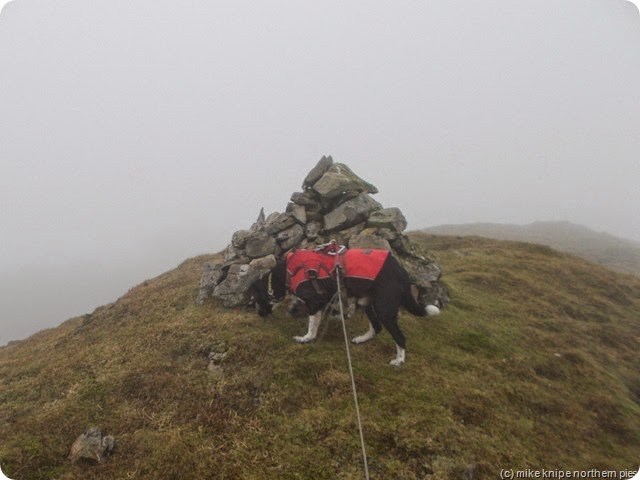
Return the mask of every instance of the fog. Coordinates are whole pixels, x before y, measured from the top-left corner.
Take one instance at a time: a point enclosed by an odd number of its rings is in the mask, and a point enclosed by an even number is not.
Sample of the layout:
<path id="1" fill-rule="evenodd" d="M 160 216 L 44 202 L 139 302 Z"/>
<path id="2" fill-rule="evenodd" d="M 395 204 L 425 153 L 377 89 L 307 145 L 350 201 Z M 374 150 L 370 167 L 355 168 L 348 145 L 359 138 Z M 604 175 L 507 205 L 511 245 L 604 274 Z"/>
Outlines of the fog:
<path id="1" fill-rule="evenodd" d="M 250 226 L 260 210 L 282 211 L 310 168 L 326 153 L 379 187 L 378 202 L 403 209 L 412 230 L 440 224 L 475 222 L 524 223 L 540 220 L 565 220 L 640 241 L 640 161 L 640 16 L 636 6 L 624 0 L 483 1 L 472 2 L 218 1 L 212 2 L 65 0 L 13 0 L 0 12 L 0 345 L 113 301 L 133 286 L 196 255 L 222 250 L 235 230 Z"/>

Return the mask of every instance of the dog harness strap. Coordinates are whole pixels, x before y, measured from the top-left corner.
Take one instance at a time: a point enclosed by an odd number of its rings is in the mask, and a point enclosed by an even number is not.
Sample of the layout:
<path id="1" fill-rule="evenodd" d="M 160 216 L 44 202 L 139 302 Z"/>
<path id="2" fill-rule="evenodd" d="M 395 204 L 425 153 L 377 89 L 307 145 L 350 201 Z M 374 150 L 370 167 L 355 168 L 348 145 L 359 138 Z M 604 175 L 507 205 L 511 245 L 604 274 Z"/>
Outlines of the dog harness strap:
<path id="1" fill-rule="evenodd" d="M 311 283 L 314 288 L 314 289 L 318 295 L 321 295 L 325 293 L 325 292 L 320 286 L 316 278 L 312 278 L 314 279 L 311 279 Z"/>
<path id="2" fill-rule="evenodd" d="M 273 274 L 270 270 L 267 281 L 267 292 L 270 299 L 273 299 L 274 297 L 274 292 L 272 284 L 272 280 Z"/>
<path id="3" fill-rule="evenodd" d="M 287 256 L 287 276 L 289 280 L 289 290 L 295 294 L 300 284 L 306 281 L 310 281 L 331 278 L 334 264 L 334 260 L 331 255 L 307 250 L 296 250 Z M 313 286 L 318 292 L 319 284 Z"/>

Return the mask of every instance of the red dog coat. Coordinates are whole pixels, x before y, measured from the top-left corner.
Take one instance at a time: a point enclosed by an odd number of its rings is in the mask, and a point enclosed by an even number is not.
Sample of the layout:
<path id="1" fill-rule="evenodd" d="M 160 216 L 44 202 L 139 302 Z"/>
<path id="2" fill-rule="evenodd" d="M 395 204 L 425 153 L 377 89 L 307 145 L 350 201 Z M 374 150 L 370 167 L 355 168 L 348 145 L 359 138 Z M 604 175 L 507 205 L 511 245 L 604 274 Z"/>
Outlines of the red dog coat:
<path id="1" fill-rule="evenodd" d="M 306 281 L 325 279 L 334 276 L 336 262 L 343 267 L 345 277 L 375 280 L 389 254 L 387 250 L 359 249 L 350 249 L 341 255 L 335 255 L 309 250 L 297 250 L 288 254 L 286 259 L 289 284 L 290 291 L 295 294 L 300 284 Z"/>

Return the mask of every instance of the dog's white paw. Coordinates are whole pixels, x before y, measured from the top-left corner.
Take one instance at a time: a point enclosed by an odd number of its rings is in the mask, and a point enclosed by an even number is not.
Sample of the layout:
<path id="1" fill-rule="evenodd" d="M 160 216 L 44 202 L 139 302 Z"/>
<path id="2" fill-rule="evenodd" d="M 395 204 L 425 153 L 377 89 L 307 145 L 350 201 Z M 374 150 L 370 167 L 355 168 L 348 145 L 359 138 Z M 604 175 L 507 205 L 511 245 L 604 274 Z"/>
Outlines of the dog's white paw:
<path id="1" fill-rule="evenodd" d="M 365 343 L 369 341 L 374 337 L 372 336 L 368 336 L 367 334 L 352 338 L 351 342 L 354 344 L 361 344 Z"/>
<path id="2" fill-rule="evenodd" d="M 361 344 L 366 342 L 374 338 L 376 335 L 375 329 L 371 326 L 370 326 L 369 330 L 363 334 L 356 337 L 352 338 L 351 342 L 354 344 Z"/>
<path id="3" fill-rule="evenodd" d="M 390 363 L 391 366 L 399 367 L 404 364 L 406 356 L 406 352 L 404 348 L 396 344 L 397 354 L 395 358 Z"/>
<path id="4" fill-rule="evenodd" d="M 364 334 L 353 338 L 352 338 L 351 342 L 354 344 L 361 344 L 366 342 L 369 341 L 375 337 L 375 333 L 372 334 L 368 332 Z"/>
<path id="5" fill-rule="evenodd" d="M 305 335 L 306 336 L 294 336 L 293 338 L 297 343 L 304 344 L 309 343 L 314 339 Z"/>

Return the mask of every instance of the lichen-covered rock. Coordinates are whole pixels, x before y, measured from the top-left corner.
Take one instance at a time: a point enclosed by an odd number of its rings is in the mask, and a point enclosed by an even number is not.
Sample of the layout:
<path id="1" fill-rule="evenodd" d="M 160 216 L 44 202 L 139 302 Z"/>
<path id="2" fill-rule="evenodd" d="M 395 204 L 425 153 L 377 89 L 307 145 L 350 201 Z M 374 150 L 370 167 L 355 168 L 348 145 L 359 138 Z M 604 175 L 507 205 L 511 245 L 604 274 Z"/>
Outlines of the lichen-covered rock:
<path id="1" fill-rule="evenodd" d="M 304 192 L 295 192 L 291 195 L 290 199 L 294 204 L 318 210 L 321 209 L 321 203 L 319 195 L 312 190 L 308 190 Z"/>
<path id="2" fill-rule="evenodd" d="M 442 274 L 440 267 L 434 262 L 415 255 L 409 256 L 402 256 L 398 258 L 409 274 L 411 281 L 417 288 L 419 293 L 418 297 L 418 301 L 423 304 L 433 304 L 442 308 L 448 301 L 448 296 L 445 289 L 439 281 Z"/>
<path id="3" fill-rule="evenodd" d="M 401 232 L 405 230 L 407 226 L 407 220 L 399 208 L 395 207 L 386 208 L 373 212 L 369 217 L 366 224 L 370 227 L 392 230 L 396 232 Z"/>
<path id="4" fill-rule="evenodd" d="M 291 227 L 277 234 L 276 239 L 280 244 L 281 248 L 286 251 L 296 246 L 304 239 L 305 235 L 305 230 L 300 224 L 296 224 Z"/>
<path id="5" fill-rule="evenodd" d="M 273 214 L 268 217 L 263 228 L 265 233 L 272 235 L 284 230 L 292 226 L 296 223 L 295 217 L 290 213 L 284 212 L 286 213 L 280 213 L 273 215 Z"/>
<path id="6" fill-rule="evenodd" d="M 389 240 L 392 247 L 398 254 L 411 256 L 415 254 L 413 247 L 410 242 L 409 238 L 404 235 L 398 235 L 397 238 L 391 239 Z"/>
<path id="7" fill-rule="evenodd" d="M 234 307 L 242 305 L 248 301 L 247 294 L 250 287 L 262 274 L 266 273 L 270 269 L 257 268 L 248 264 L 234 264 L 229 267 L 226 278 L 214 288 L 213 296 L 221 300 L 224 306 L 229 307 Z"/>
<path id="8" fill-rule="evenodd" d="M 261 270 L 270 270 L 276 266 L 276 257 L 272 254 L 267 255 L 267 256 L 251 260 L 249 264 L 253 268 Z"/>
<path id="9" fill-rule="evenodd" d="M 324 216 L 324 230 L 331 232 L 336 230 L 348 228 L 366 220 L 371 213 L 383 207 L 369 195 L 366 193 L 362 193 L 355 198 L 339 205 L 336 209 L 330 212 Z"/>
<path id="10" fill-rule="evenodd" d="M 306 207 L 300 205 L 294 204 L 290 204 L 291 206 L 288 212 L 290 212 L 294 219 L 298 224 L 305 225 L 307 221 Z"/>
<path id="11" fill-rule="evenodd" d="M 303 182 L 302 187 L 304 190 L 314 185 L 324 174 L 333 164 L 333 160 L 331 156 L 323 156 L 312 170 L 308 173 Z"/>
<path id="12" fill-rule="evenodd" d="M 247 263 L 250 259 L 246 256 L 245 250 L 236 248 L 230 243 L 226 248 L 223 253 L 224 262 L 225 264 L 236 263 Z"/>
<path id="13" fill-rule="evenodd" d="M 111 452 L 115 445 L 115 440 L 113 436 L 102 436 L 101 429 L 96 427 L 89 428 L 75 440 L 70 449 L 69 460 L 75 463 L 81 460 L 86 460 L 98 463 L 102 463 Z"/>
<path id="14" fill-rule="evenodd" d="M 348 248 L 373 249 L 378 249 L 391 251 L 391 246 L 387 240 L 375 234 L 363 232 L 359 234 L 350 238 L 348 242 Z"/>
<path id="15" fill-rule="evenodd" d="M 246 241 L 245 253 L 250 259 L 263 257 L 267 255 L 275 253 L 276 247 L 276 240 L 266 232 L 262 231 L 255 232 Z"/>
<path id="16" fill-rule="evenodd" d="M 243 249 L 246 245 L 247 241 L 250 237 L 252 233 L 251 230 L 238 230 L 232 235 L 231 244 L 234 248 L 239 249 Z"/>
<path id="17" fill-rule="evenodd" d="M 322 223 L 317 221 L 310 221 L 305 227 L 305 235 L 307 239 L 312 241 L 316 239 L 321 231 L 323 227 Z"/>
<path id="18" fill-rule="evenodd" d="M 331 234 L 326 237 L 325 241 L 335 240 L 337 244 L 342 245 L 348 246 L 350 240 L 354 237 L 360 234 L 365 228 L 366 224 L 365 222 L 361 222 L 351 227 L 332 232 Z"/>
<path id="19" fill-rule="evenodd" d="M 330 166 L 318 181 L 314 183 L 312 188 L 323 198 L 332 199 L 340 196 L 346 192 L 370 193 L 373 194 L 378 193 L 378 189 L 373 185 L 365 181 L 356 175 L 350 168 L 343 164 L 338 163 Z"/>
<path id="20" fill-rule="evenodd" d="M 315 221 L 322 221 L 325 209 L 325 204 L 327 200 L 323 200 L 318 194 L 311 189 L 304 192 L 296 192 L 291 195 L 291 202 L 298 207 L 304 207 L 305 211 L 306 222 Z"/>
<path id="21" fill-rule="evenodd" d="M 203 267 L 203 272 L 200 280 L 198 296 L 196 302 L 199 304 L 203 304 L 206 299 L 213 294 L 215 287 L 223 280 L 227 273 L 227 271 L 223 269 L 223 264 L 213 264 L 206 262 Z"/>

